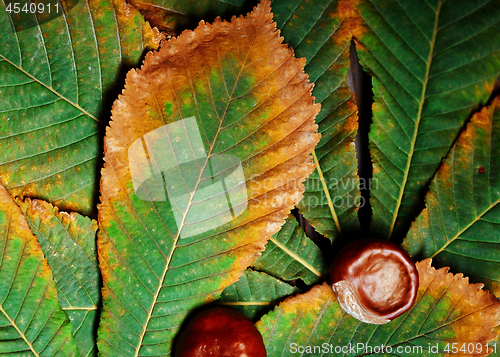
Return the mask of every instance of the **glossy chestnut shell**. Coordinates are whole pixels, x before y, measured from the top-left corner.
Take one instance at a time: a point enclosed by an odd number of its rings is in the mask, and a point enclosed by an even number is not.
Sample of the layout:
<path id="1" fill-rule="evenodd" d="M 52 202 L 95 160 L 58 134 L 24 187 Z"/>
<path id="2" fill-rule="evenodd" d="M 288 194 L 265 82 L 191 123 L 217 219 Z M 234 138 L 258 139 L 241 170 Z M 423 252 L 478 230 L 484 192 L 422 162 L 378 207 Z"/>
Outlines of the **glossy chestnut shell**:
<path id="1" fill-rule="evenodd" d="M 368 239 L 364 239 L 350 242 L 339 252 L 330 269 L 331 284 L 338 301 L 344 310 L 351 315 L 361 321 L 374 324 L 383 324 L 388 322 L 408 311 L 415 301 L 419 285 L 418 272 L 412 260 L 406 252 L 397 245 L 387 241 Z"/>
<path id="2" fill-rule="evenodd" d="M 250 319 L 242 313 L 228 308 L 217 307 L 211 309 L 205 310 L 194 317 L 180 336 L 176 344 L 175 357 L 267 357 L 266 351 L 261 334 Z"/>

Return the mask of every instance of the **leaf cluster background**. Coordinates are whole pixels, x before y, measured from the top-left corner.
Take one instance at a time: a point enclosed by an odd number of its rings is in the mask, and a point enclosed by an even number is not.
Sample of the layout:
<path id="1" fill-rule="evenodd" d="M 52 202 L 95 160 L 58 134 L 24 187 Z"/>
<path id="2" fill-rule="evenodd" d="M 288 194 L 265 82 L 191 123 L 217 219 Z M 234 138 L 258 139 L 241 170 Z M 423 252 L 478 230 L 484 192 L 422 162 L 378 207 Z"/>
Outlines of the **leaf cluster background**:
<path id="1" fill-rule="evenodd" d="M 59 4 L 64 12 L 59 16 L 8 13 L 11 2 L 4 0 L 0 5 L 0 164 L 1 195 L 0 226 L 3 251 L 0 268 L 0 352 L 28 356 L 75 355 L 134 356 L 169 355 L 178 331 L 195 312 L 211 303 L 239 309 L 253 319 L 262 333 L 269 356 L 293 355 L 289 344 L 343 346 L 353 343 L 409 348 L 439 345 L 439 355 L 446 355 L 445 345 L 455 342 L 476 346 L 464 355 L 500 355 L 498 340 L 500 275 L 500 125 L 497 77 L 500 73 L 500 3 L 496 1 L 281 1 L 263 2 L 257 10 L 255 1 L 87 1 Z M 130 143 L 154 129 L 190 116 L 196 117 L 209 152 L 235 155 L 243 163 L 248 197 L 247 213 L 220 228 L 183 240 L 170 203 L 140 201 L 133 191 L 126 153 Z M 346 242 L 365 235 L 400 242 L 418 263 L 421 285 L 416 304 L 407 314 L 384 326 L 367 325 L 354 320 L 340 309 L 327 285 L 329 265 L 335 252 Z M 317 351 L 302 355 L 324 355 Z"/>

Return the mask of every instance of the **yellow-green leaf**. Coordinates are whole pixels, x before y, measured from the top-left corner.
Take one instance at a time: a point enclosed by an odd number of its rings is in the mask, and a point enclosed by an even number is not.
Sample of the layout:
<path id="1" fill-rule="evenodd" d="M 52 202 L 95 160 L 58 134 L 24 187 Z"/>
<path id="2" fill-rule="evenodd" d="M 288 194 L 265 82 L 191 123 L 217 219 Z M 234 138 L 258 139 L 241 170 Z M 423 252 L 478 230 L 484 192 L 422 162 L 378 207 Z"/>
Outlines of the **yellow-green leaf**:
<path id="1" fill-rule="evenodd" d="M 97 356 L 96 335 L 96 330 L 98 318 L 98 307 L 100 303 L 100 277 L 96 252 L 96 238 L 97 222 L 76 213 L 59 212 L 57 208 L 44 201 L 27 199 L 23 201 L 18 199 L 17 202 L 25 216 L 32 231 L 37 237 L 43 252 L 53 273 L 58 293 L 58 299 L 61 306 L 72 322 L 72 331 L 81 357 Z"/>
<path id="2" fill-rule="evenodd" d="M 235 18 L 229 23 L 217 20 L 212 24 L 201 23 L 195 31 L 185 31 L 182 35 L 163 44 L 160 51 L 148 54 L 141 69 L 129 71 L 124 91 L 113 107 L 112 120 L 105 137 L 105 166 L 102 172 L 99 218 L 98 249 L 104 282 L 102 315 L 98 335 L 99 351 L 106 355 L 122 354 L 128 356 L 167 355 L 172 347 L 172 341 L 187 314 L 195 308 L 218 298 L 222 290 L 237 280 L 243 270 L 253 262 L 264 248 L 266 241 L 280 228 L 291 209 L 301 198 L 303 190 L 302 182 L 314 168 L 309 155 L 319 138 L 314 120 L 319 108 L 311 95 L 312 86 L 303 70 L 304 60 L 294 58 L 292 50 L 283 44 L 272 18 L 268 1 L 264 1 L 245 17 Z"/>
<path id="3" fill-rule="evenodd" d="M 296 287 L 294 287 L 274 277 L 265 273 L 248 269 L 243 272 L 238 281 L 224 289 L 220 298 L 214 304 L 234 309 L 243 313 L 254 321 L 258 320 L 262 315 L 270 310 L 282 300 L 292 294 L 301 291 Z"/>
<path id="4" fill-rule="evenodd" d="M 460 136 L 431 182 L 430 189 L 426 196 L 426 206 L 412 226 L 404 242 L 405 249 L 414 256 L 432 257 L 437 266 L 448 266 L 456 272 L 464 273 L 476 282 L 481 282 L 496 295 L 500 297 L 500 162 L 498 158 L 500 154 L 500 97 L 496 97 L 492 104 L 473 116 L 466 129 Z"/>
<path id="5" fill-rule="evenodd" d="M 360 322 L 344 312 L 338 303 L 330 286 L 325 283 L 304 294 L 289 298 L 282 303 L 272 312 L 262 318 L 256 325 L 263 335 L 268 357 L 283 356 L 295 356 L 300 353 L 306 356 L 336 355 L 351 356 L 445 356 L 458 354 L 446 353 L 446 347 L 450 352 L 453 345 L 473 352 L 465 355 L 484 356 L 493 351 L 492 344 L 488 345 L 496 336 L 493 328 L 500 324 L 500 301 L 486 291 L 481 290 L 483 284 L 469 284 L 468 279 L 461 274 L 454 275 L 448 272 L 448 268 L 434 269 L 431 265 L 431 258 L 416 264 L 418 269 L 420 286 L 415 304 L 407 313 L 384 325 L 373 325 Z"/>
<path id="6" fill-rule="evenodd" d="M 321 282 L 325 280 L 327 276 L 330 262 L 312 240 L 306 236 L 303 230 L 299 225 L 295 217 L 290 216 L 280 231 L 270 238 L 262 255 L 252 265 L 255 269 L 265 272 L 275 277 L 288 281 L 300 279 L 308 285 L 313 285 Z"/>
<path id="7" fill-rule="evenodd" d="M 58 2 L 51 1 L 52 11 L 46 6 L 44 11 L 35 13 L 18 11 L 23 18 L 16 23 L 15 7 L 7 12 L 7 6 L 29 7 L 30 1 L 22 0 L 15 3 L 10 1 L 0 3 L 0 122 L 0 181 L 12 195 L 41 198 L 54 204 L 62 209 L 87 214 L 95 213 L 98 189 L 98 172 L 102 162 L 102 134 L 109 117 L 109 96 L 114 92 L 122 69 L 139 64 L 144 50 L 158 48 L 161 36 L 146 23 L 138 11 L 123 0 L 89 0 Z M 50 21 L 43 22 L 50 12 L 59 11 Z M 24 26 L 26 21 L 33 22 L 34 27 Z"/>
<path id="8" fill-rule="evenodd" d="M 0 337 L 0 356 L 13 355 L 30 357 L 47 356 L 79 356 L 76 344 L 71 333 L 71 323 L 59 304 L 52 274 L 37 239 L 31 232 L 28 224 L 20 209 L 15 203 L 5 188 L 0 185 Z"/>

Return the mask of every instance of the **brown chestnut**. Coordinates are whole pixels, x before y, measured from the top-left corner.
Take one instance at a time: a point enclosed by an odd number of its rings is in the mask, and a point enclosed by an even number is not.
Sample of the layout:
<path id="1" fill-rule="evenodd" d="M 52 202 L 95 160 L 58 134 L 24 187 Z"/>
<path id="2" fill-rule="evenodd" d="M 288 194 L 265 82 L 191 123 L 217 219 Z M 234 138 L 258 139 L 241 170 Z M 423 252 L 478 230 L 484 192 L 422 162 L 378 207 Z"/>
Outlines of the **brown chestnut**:
<path id="1" fill-rule="evenodd" d="M 335 259 L 330 269 L 330 276 L 333 289 L 339 303 L 346 312 L 360 321 L 373 324 L 384 324 L 407 312 L 415 301 L 419 285 L 418 272 L 414 263 L 407 253 L 397 245 L 387 241 L 369 239 L 355 240 L 343 247 Z"/>
<path id="2" fill-rule="evenodd" d="M 242 313 L 228 308 L 217 307 L 203 311 L 194 317 L 180 336 L 176 344 L 175 357 L 267 357 L 266 351 L 261 334 L 250 319 Z"/>

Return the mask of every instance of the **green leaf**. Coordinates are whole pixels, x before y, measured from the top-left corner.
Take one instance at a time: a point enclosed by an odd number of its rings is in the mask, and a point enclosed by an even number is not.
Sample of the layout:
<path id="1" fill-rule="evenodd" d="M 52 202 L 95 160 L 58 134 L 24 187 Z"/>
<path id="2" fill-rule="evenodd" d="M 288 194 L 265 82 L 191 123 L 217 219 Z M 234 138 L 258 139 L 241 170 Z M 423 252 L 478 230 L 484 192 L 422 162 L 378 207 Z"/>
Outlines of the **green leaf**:
<path id="1" fill-rule="evenodd" d="M 58 8 L 61 14 L 50 21 L 16 32 L 5 3 L 0 5 L 0 98 L 0 180 L 12 195 L 42 198 L 66 210 L 89 214 L 95 211 L 95 205 L 99 170 L 102 155 L 101 134 L 109 109 L 103 106 L 105 98 L 113 91 L 123 66 L 137 65 L 144 51 L 151 48 L 157 48 L 160 36 L 146 24 L 137 10 L 120 0 L 110 1 L 93 1 L 81 0 L 69 11 Z M 44 12 L 31 21 L 41 21 L 50 14 Z"/>
<path id="2" fill-rule="evenodd" d="M 305 70 L 315 84 L 313 94 L 317 103 L 321 103 L 321 110 L 316 118 L 322 138 L 313 152 L 316 169 L 308 178 L 305 184 L 306 191 L 303 199 L 298 206 L 299 210 L 319 233 L 333 240 L 341 234 L 359 231 L 358 208 L 362 203 L 359 189 L 360 183 L 357 174 L 357 165 L 354 140 L 357 132 L 357 109 L 354 98 L 347 85 L 347 75 L 349 67 L 349 52 L 353 28 L 357 25 L 352 10 L 347 2 L 338 0 L 298 1 L 274 0 L 272 5 L 278 25 L 285 39 L 294 49 L 298 57 L 305 57 L 307 61 Z"/>
<path id="3" fill-rule="evenodd" d="M 71 334 L 71 324 L 58 302 L 56 290 L 51 271 L 36 238 L 31 232 L 27 222 L 20 209 L 14 202 L 5 188 L 0 185 L 0 243 L 1 247 L 0 264 L 0 354 L 31 357 L 46 356 L 79 356 L 76 344 Z"/>
<path id="4" fill-rule="evenodd" d="M 251 319 L 256 320 L 266 313 L 284 298 L 292 294 L 299 292 L 299 289 L 288 284 L 268 274 L 247 269 L 243 273 L 237 282 L 229 286 L 222 292 L 221 297 L 215 304 L 233 308 L 243 313 Z"/>
<path id="5" fill-rule="evenodd" d="M 195 31 L 186 31 L 178 37 L 163 44 L 160 51 L 148 54 L 141 69 L 129 71 L 124 92 L 113 106 L 112 119 L 105 138 L 105 165 L 102 171 L 98 240 L 99 261 L 103 279 L 103 309 L 98 334 L 98 348 L 103 355 L 148 356 L 169 354 L 175 336 L 187 315 L 195 308 L 218 299 L 222 290 L 236 281 L 242 273 L 259 255 L 268 240 L 283 224 L 291 209 L 301 199 L 304 181 L 314 168 L 310 154 L 319 139 L 314 119 L 319 110 L 311 95 L 312 85 L 303 71 L 304 61 L 295 58 L 292 51 L 282 41 L 273 23 L 268 1 L 263 1 L 254 11 L 229 23 L 217 20 L 212 24 L 201 23 Z"/>
<path id="6" fill-rule="evenodd" d="M 329 263 L 320 250 L 312 240 L 307 237 L 295 218 L 290 216 L 280 231 L 270 238 L 262 255 L 251 265 L 257 270 L 265 272 L 277 278 L 289 281 L 297 279 L 301 279 L 308 285 L 312 285 L 324 280 L 329 271 Z"/>
<path id="7" fill-rule="evenodd" d="M 500 295 L 500 163 L 498 159 L 500 152 L 500 96 L 491 105 L 475 115 L 466 129 L 460 136 L 431 182 L 430 189 L 426 196 L 426 207 L 412 226 L 404 243 L 405 249 L 414 256 L 432 257 L 438 266 L 449 266 L 454 271 L 464 273 L 475 282 L 481 282 L 496 295 Z"/>
<path id="8" fill-rule="evenodd" d="M 307 293 L 290 298 L 281 303 L 278 308 L 262 318 L 257 324 L 258 330 L 262 333 L 268 357 L 301 355 L 306 356 L 444 356 L 446 346 L 450 350 L 453 343 L 459 348 L 470 343 L 476 348 L 478 343 L 482 350 L 476 355 L 485 355 L 486 350 L 493 350 L 485 345 L 497 336 L 491 331 L 499 323 L 500 303 L 493 295 L 481 290 L 481 284 L 472 285 L 460 274 L 454 275 L 447 272 L 447 268 L 434 270 L 429 259 L 417 264 L 420 282 L 419 292 L 414 306 L 407 313 L 384 325 L 376 325 L 363 323 L 346 314 L 337 302 L 330 285 L 325 284 L 315 287 Z"/>
<path id="9" fill-rule="evenodd" d="M 412 222 L 422 208 L 426 187 L 464 124 L 474 110 L 485 103 L 500 72 L 500 8 L 496 0 L 450 1 L 435 0 L 425 1 L 362 0 L 357 7 L 365 28 L 355 35 L 359 39 L 358 54 L 361 63 L 373 76 L 373 89 L 375 102 L 373 106 L 373 122 L 369 135 L 375 185 L 370 193 L 373 210 L 372 232 L 379 237 L 403 238 Z"/>
<path id="10" fill-rule="evenodd" d="M 27 199 L 23 201 L 19 200 L 17 202 L 26 218 L 32 231 L 37 237 L 43 252 L 53 273 L 57 289 L 60 305 L 72 322 L 72 332 L 81 356 L 97 356 L 96 333 L 98 310 L 100 299 L 100 277 L 96 253 L 96 237 L 97 223 L 78 214 L 61 212 L 56 208 L 44 201 Z"/>

